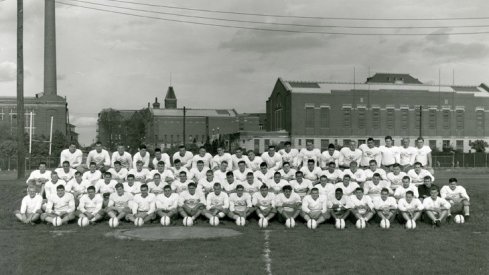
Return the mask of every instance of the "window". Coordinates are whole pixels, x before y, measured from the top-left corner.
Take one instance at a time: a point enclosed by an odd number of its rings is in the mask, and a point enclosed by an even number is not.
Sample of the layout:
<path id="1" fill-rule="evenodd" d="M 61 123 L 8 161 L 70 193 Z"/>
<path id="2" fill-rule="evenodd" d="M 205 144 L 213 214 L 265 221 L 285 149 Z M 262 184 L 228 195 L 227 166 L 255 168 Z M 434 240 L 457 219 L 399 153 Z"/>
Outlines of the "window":
<path id="1" fill-rule="evenodd" d="M 350 142 L 350 139 L 344 139 L 343 142 L 343 146 L 349 146 Z"/>
<path id="2" fill-rule="evenodd" d="M 363 144 L 366 144 L 366 140 L 364 139 L 359 139 L 357 143 L 358 147 L 359 146 Z"/>
<path id="3" fill-rule="evenodd" d="M 456 150 L 463 150 L 464 144 L 463 145 L 463 140 L 456 140 Z"/>
<path id="4" fill-rule="evenodd" d="M 260 152 L 260 145 L 259 147 L 260 143 L 260 140 L 258 139 L 254 139 L 254 151 L 256 152 Z"/>
<path id="5" fill-rule="evenodd" d="M 173 135 L 170 135 L 170 141 L 172 147 L 174 143 L 174 139 Z"/>
<path id="6" fill-rule="evenodd" d="M 270 145 L 270 139 L 264 139 L 264 146 L 265 146 L 264 150 L 268 150 L 268 146 Z"/>
<path id="7" fill-rule="evenodd" d="M 456 113 L 456 129 L 459 130 L 463 130 L 464 128 L 464 110 L 457 110 Z"/>
<path id="8" fill-rule="evenodd" d="M 351 108 L 343 108 L 343 126 L 346 128 L 350 128 L 351 126 Z"/>
<path id="9" fill-rule="evenodd" d="M 450 148 L 450 140 L 443 140 L 442 144 L 442 148 Z"/>
<path id="10" fill-rule="evenodd" d="M 484 130 L 485 126 L 485 117 L 484 110 L 477 110 L 476 113 L 476 127 L 481 130 Z"/>
<path id="11" fill-rule="evenodd" d="M 379 129 L 380 127 L 380 109 L 378 108 L 374 108 L 376 109 L 372 109 L 372 128 L 375 129 Z"/>
<path id="12" fill-rule="evenodd" d="M 314 140 L 312 139 L 306 139 L 305 143 L 306 142 L 307 143 L 311 142 L 313 145 L 314 147 Z"/>
<path id="13" fill-rule="evenodd" d="M 324 151 L 328 149 L 329 143 L 329 139 L 321 139 L 321 151 Z"/>
<path id="14" fill-rule="evenodd" d="M 307 107 L 306 110 L 306 124 L 305 122 L 306 128 L 314 128 L 314 108 L 312 107 Z"/>
<path id="15" fill-rule="evenodd" d="M 429 128 L 434 129 L 435 129 L 437 124 L 436 122 L 437 118 L 436 119 L 437 113 L 436 115 L 437 110 L 435 109 L 430 109 L 428 113 L 428 118 L 429 116 L 428 123 Z"/>
<path id="16" fill-rule="evenodd" d="M 320 110 L 320 127 L 323 128 L 327 128 L 331 127 L 329 125 L 330 109 L 329 108 L 321 107 Z"/>
<path id="17" fill-rule="evenodd" d="M 401 129 L 405 129 L 404 130 L 409 128 L 409 110 L 407 109 L 401 109 Z"/>
<path id="18" fill-rule="evenodd" d="M 386 110 L 387 116 L 386 121 L 387 129 L 394 129 L 395 125 L 395 110 L 391 108 L 390 108 Z"/>
<path id="19" fill-rule="evenodd" d="M 429 140 L 429 146 L 432 150 L 436 148 L 436 140 Z"/>
<path id="20" fill-rule="evenodd" d="M 379 147 L 380 145 L 380 140 L 376 139 L 375 141 L 374 139 L 374 143 L 376 147 Z"/>
<path id="21" fill-rule="evenodd" d="M 443 118 L 443 128 L 446 129 L 450 129 L 450 110 L 443 110 L 442 114 Z"/>
<path id="22" fill-rule="evenodd" d="M 302 146 L 302 139 L 298 139 L 298 146 Z"/>
<path id="23" fill-rule="evenodd" d="M 414 126 L 415 124 L 415 129 L 419 129 L 420 128 L 421 120 L 421 115 L 419 109 L 420 108 L 415 108 L 414 113 L 415 111 L 415 119 Z"/>
<path id="24" fill-rule="evenodd" d="M 364 108 L 359 108 L 358 111 L 358 127 L 361 129 L 365 129 L 366 127 L 366 109 Z"/>

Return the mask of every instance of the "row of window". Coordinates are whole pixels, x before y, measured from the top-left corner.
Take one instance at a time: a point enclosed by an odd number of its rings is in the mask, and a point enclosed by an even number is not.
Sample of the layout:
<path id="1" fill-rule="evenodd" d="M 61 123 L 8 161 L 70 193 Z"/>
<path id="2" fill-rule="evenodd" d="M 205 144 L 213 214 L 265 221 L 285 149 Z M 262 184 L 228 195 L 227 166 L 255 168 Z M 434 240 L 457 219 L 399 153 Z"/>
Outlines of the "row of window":
<path id="1" fill-rule="evenodd" d="M 336 145 L 340 145 L 338 138 L 333 140 L 327 139 L 320 139 L 320 145 L 321 151 L 327 150 L 330 143 L 332 143 Z M 463 150 L 464 146 L 464 140 L 456 140 L 454 150 Z M 448 148 L 452 147 L 451 140 L 442 140 L 442 148 Z M 298 139 L 297 143 L 299 147 L 305 145 L 308 141 L 315 142 L 311 139 L 304 139 L 304 144 L 302 139 Z M 428 140 L 429 147 L 433 149 L 437 147 L 436 140 Z M 351 140 L 352 139 L 341 139 L 342 146 L 348 146 Z M 357 139 L 357 146 L 359 146 L 366 143 L 366 139 Z M 375 138 L 374 143 L 376 147 L 380 146 L 380 140 Z M 255 144 L 256 142 L 258 140 L 255 140 Z"/>

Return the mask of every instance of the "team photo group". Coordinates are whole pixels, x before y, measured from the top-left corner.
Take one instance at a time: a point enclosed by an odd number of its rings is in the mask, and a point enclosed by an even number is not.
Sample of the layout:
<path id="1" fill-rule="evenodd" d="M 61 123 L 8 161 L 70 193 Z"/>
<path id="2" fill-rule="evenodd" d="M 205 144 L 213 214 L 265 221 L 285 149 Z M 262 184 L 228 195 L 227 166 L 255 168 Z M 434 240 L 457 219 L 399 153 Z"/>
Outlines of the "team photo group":
<path id="1" fill-rule="evenodd" d="M 121 223 L 134 223 L 137 227 L 150 223 L 160 223 L 164 226 L 175 225 L 191 226 L 200 222 L 217 226 L 221 223 L 232 222 L 239 226 L 254 222 L 264 229 L 271 222 L 279 223 L 291 228 L 299 224 L 315 229 L 322 224 L 340 229 L 351 226 L 361 229 L 370 226 L 389 228 L 392 223 L 397 223 L 409 229 L 416 229 L 416 223 L 423 222 L 436 228 L 448 223 L 465 223 L 469 218 L 470 199 L 464 187 L 454 177 L 445 182 L 435 181 L 430 148 L 418 137 L 413 147 L 408 137 L 400 140 L 400 146 L 395 146 L 392 137 L 386 136 L 384 145 L 377 147 L 372 137 L 358 147 L 354 140 L 339 150 L 332 144 L 322 152 L 310 141 L 306 141 L 306 148 L 294 149 L 289 141 L 279 150 L 273 145 L 268 146 L 268 150 L 260 155 L 252 150 L 235 149 L 232 155 L 222 147 L 217 149 L 217 154 L 213 156 L 203 147 L 194 155 L 183 146 L 171 157 L 158 148 L 150 153 L 143 144 L 134 156 L 125 151 L 125 146 L 121 145 L 111 156 L 99 141 L 83 161 L 83 153 L 73 144 L 61 152 L 60 167 L 50 171 L 45 163 L 41 162 L 38 169 L 33 171 L 27 180 L 27 193 L 15 215 L 19 221 L 27 224 L 48 223 L 59 226 L 76 221 L 80 227 L 101 223 L 116 227 Z"/>

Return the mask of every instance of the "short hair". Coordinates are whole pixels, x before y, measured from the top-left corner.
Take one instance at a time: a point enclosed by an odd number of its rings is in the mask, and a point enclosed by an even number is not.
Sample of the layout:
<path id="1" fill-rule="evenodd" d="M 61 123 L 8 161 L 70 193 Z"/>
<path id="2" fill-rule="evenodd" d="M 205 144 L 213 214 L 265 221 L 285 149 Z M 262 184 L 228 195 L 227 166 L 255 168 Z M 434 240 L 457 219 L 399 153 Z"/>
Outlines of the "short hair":
<path id="1" fill-rule="evenodd" d="M 190 182 L 188 185 L 188 187 L 193 187 L 191 186 L 196 187 L 197 187 L 196 183 L 194 182 Z"/>
<path id="2" fill-rule="evenodd" d="M 121 162 L 120 161 L 116 161 L 115 160 L 114 165 L 119 164 L 117 165 L 121 165 Z"/>
<path id="3" fill-rule="evenodd" d="M 228 171 L 226 174 L 226 177 L 231 176 L 235 177 L 234 176 L 234 173 L 232 171 Z"/>
<path id="4" fill-rule="evenodd" d="M 295 175 L 297 176 L 298 175 L 303 175 L 303 172 L 301 171 L 296 171 Z"/>
<path id="5" fill-rule="evenodd" d="M 370 164 L 374 163 L 377 164 L 377 161 L 372 159 L 372 160 L 369 161 L 369 165 Z"/>
<path id="6" fill-rule="evenodd" d="M 101 145 L 103 144 L 99 141 L 98 141 L 94 144 L 97 145 Z"/>
<path id="7" fill-rule="evenodd" d="M 165 163 L 164 161 L 159 161 L 158 160 L 157 165 L 163 165 L 164 167 Z"/>
<path id="8" fill-rule="evenodd" d="M 160 178 L 161 178 L 161 174 L 157 173 L 156 172 L 153 176 L 153 178 L 157 176 Z"/>
<path id="9" fill-rule="evenodd" d="M 275 149 L 276 148 L 275 145 L 270 145 L 269 144 L 268 149 Z"/>
<path id="10" fill-rule="evenodd" d="M 180 170 L 179 175 L 185 175 L 186 176 L 187 175 L 186 171 L 181 171 Z"/>
<path id="11" fill-rule="evenodd" d="M 291 186 L 287 184 L 288 185 L 284 185 L 282 188 L 283 191 L 287 190 L 291 191 L 292 189 L 292 187 Z"/>
<path id="12" fill-rule="evenodd" d="M 395 163 L 394 162 L 393 167 L 400 167 L 400 164 L 399 163 Z"/>
<path id="13" fill-rule="evenodd" d="M 182 163 L 181 162 L 181 160 L 180 159 L 176 159 L 175 161 L 174 159 L 174 164 Z"/>
<path id="14" fill-rule="evenodd" d="M 315 161 L 316 160 L 310 159 L 306 162 L 309 164 L 309 163 L 313 163 L 314 165 Z"/>
<path id="15" fill-rule="evenodd" d="M 341 188 L 337 188 L 336 187 L 335 192 L 338 192 L 343 193 L 343 189 Z"/>
<path id="16" fill-rule="evenodd" d="M 268 189 L 268 186 L 266 184 L 262 184 L 260 187 L 260 190 L 264 189 Z"/>
<path id="17" fill-rule="evenodd" d="M 315 191 L 319 192 L 319 189 L 315 187 L 314 186 L 311 190 L 311 193 Z"/>
<path id="18" fill-rule="evenodd" d="M 213 176 L 213 170 L 210 169 L 206 171 L 206 174 L 212 174 Z"/>
<path id="19" fill-rule="evenodd" d="M 202 149 L 206 150 L 207 149 L 203 146 L 201 146 L 200 145 L 199 150 Z"/>
<path id="20" fill-rule="evenodd" d="M 238 166 L 240 164 L 246 164 L 246 162 L 242 160 L 238 162 Z"/>
<path id="21" fill-rule="evenodd" d="M 71 163 L 68 161 L 63 161 L 62 165 L 67 164 L 69 165 Z"/>
<path id="22" fill-rule="evenodd" d="M 290 141 L 286 141 L 285 143 L 284 141 L 284 146 L 291 145 L 291 142 Z"/>
<path id="23" fill-rule="evenodd" d="M 105 172 L 104 174 L 104 178 L 105 176 L 109 176 L 112 177 L 112 174 L 109 172 Z"/>
<path id="24" fill-rule="evenodd" d="M 159 148 L 157 148 L 153 151 L 156 153 L 157 152 L 161 152 L 161 149 Z"/>
<path id="25" fill-rule="evenodd" d="M 239 183 L 236 187 L 236 189 L 244 189 L 244 186 L 240 184 Z"/>
<path id="26" fill-rule="evenodd" d="M 182 149 L 182 148 L 185 149 L 186 148 L 185 145 L 179 145 L 179 147 L 177 148 Z"/>
<path id="27" fill-rule="evenodd" d="M 166 184 L 163 188 L 164 190 L 169 189 L 171 190 L 171 186 L 167 184 L 167 186 Z"/>
<path id="28" fill-rule="evenodd" d="M 345 179 L 346 178 L 351 179 L 351 176 L 348 174 L 346 174 L 342 177 Z"/>
<path id="29" fill-rule="evenodd" d="M 247 176 L 254 176 L 253 172 L 249 172 L 248 171 Z"/>
<path id="30" fill-rule="evenodd" d="M 88 186 L 87 189 L 87 191 L 91 190 L 95 191 L 96 190 L 94 186 Z"/>
<path id="31" fill-rule="evenodd" d="M 380 174 L 379 173 L 375 173 L 374 172 L 373 177 L 380 177 Z"/>
<path id="32" fill-rule="evenodd" d="M 224 164 L 228 164 L 228 161 L 224 160 L 222 162 L 221 160 L 221 165 Z"/>
<path id="33" fill-rule="evenodd" d="M 198 159 L 197 164 L 204 164 L 204 161 L 203 160 L 199 160 Z"/>
<path id="34" fill-rule="evenodd" d="M 65 189 L 64 185 L 58 185 L 56 189 L 57 190 L 65 190 Z"/>
<path id="35" fill-rule="evenodd" d="M 124 187 L 122 183 L 118 183 L 115 185 L 115 189 L 121 188 L 125 188 Z"/>
<path id="36" fill-rule="evenodd" d="M 57 175 L 59 174 L 55 171 L 51 171 L 51 175 Z"/>
<path id="37" fill-rule="evenodd" d="M 370 136 L 367 140 L 367 142 L 373 141 L 372 142 L 375 140 L 371 137 Z"/>
<path id="38" fill-rule="evenodd" d="M 364 190 L 364 189 L 360 187 L 358 187 L 355 189 L 355 193 L 357 191 L 361 191 L 363 194 Z"/>
<path id="39" fill-rule="evenodd" d="M 260 167 L 268 167 L 267 163 L 266 162 L 262 162 L 260 165 Z"/>
<path id="40" fill-rule="evenodd" d="M 393 137 L 389 135 L 385 137 L 385 140 L 390 140 L 388 139 L 393 140 L 392 138 Z"/>
<path id="41" fill-rule="evenodd" d="M 432 178 L 431 177 L 427 175 L 427 177 L 426 175 L 423 179 L 425 180 L 426 179 L 432 180 Z"/>
<path id="42" fill-rule="evenodd" d="M 140 187 L 140 189 L 146 188 L 147 189 L 148 189 L 148 185 L 146 184 L 142 184 Z"/>
<path id="43" fill-rule="evenodd" d="M 47 165 L 47 163 L 43 161 L 42 161 L 38 164 L 41 165 Z"/>
<path id="44" fill-rule="evenodd" d="M 136 165 L 143 164 L 143 161 L 141 160 L 137 160 L 136 163 Z"/>
<path id="45" fill-rule="evenodd" d="M 354 164 L 358 166 L 358 162 L 354 161 L 351 161 L 350 163 L 350 167 L 353 163 Z"/>
<path id="46" fill-rule="evenodd" d="M 92 161 L 92 162 L 89 163 L 89 166 L 95 165 L 96 167 L 96 163 Z"/>
<path id="47" fill-rule="evenodd" d="M 145 149 L 147 149 L 146 145 L 142 144 L 139 146 L 139 148 L 140 150 Z"/>
<path id="48" fill-rule="evenodd" d="M 452 177 L 453 178 L 450 178 L 448 182 L 450 183 L 454 182 L 457 183 L 458 182 L 456 178 Z M 430 176 L 425 176 L 428 177 Z"/>
<path id="49" fill-rule="evenodd" d="M 290 165 L 290 162 L 286 161 L 284 163 L 283 161 L 282 167 L 286 165 Z"/>
<path id="50" fill-rule="evenodd" d="M 381 194 L 383 192 L 389 193 L 389 190 L 386 188 L 382 188 L 381 190 Z"/>
<path id="51" fill-rule="evenodd" d="M 75 175 L 80 175 L 81 177 L 82 173 L 80 171 L 76 171 L 74 175 L 77 176 Z"/>
<path id="52" fill-rule="evenodd" d="M 413 196 L 414 196 L 414 192 L 410 190 L 406 192 L 405 195 L 407 196 L 409 194 Z"/>
<path id="53" fill-rule="evenodd" d="M 327 180 L 327 176 L 326 175 L 322 175 L 321 174 L 320 179 L 326 178 Z"/>
<path id="54" fill-rule="evenodd" d="M 134 174 L 128 174 L 127 177 L 127 179 L 132 178 L 134 179 L 135 178 Z"/>
<path id="55" fill-rule="evenodd" d="M 418 137 L 416 140 L 416 142 L 422 141 L 423 143 L 424 141 L 425 140 L 421 137 Z"/>
<path id="56" fill-rule="evenodd" d="M 328 166 L 332 165 L 336 166 L 336 163 L 333 161 L 332 161 L 328 163 Z"/>
<path id="57" fill-rule="evenodd" d="M 281 173 L 277 171 L 277 172 L 274 173 L 274 176 L 279 175 L 281 176 Z"/>
<path id="58" fill-rule="evenodd" d="M 438 188 L 436 186 L 432 186 L 431 185 L 430 192 L 434 190 L 437 191 L 438 191 Z"/>
<path id="59" fill-rule="evenodd" d="M 214 188 L 217 187 L 221 187 L 221 184 L 219 182 L 215 182 L 213 186 Z"/>
<path id="60" fill-rule="evenodd" d="M 329 144 L 328 147 L 328 149 L 333 148 L 331 149 L 336 149 L 335 145 L 333 144 Z"/>
<path id="61" fill-rule="evenodd" d="M 423 165 L 419 162 L 415 162 L 413 166 L 419 165 L 419 166 L 423 167 Z"/>
<path id="62" fill-rule="evenodd" d="M 405 176 L 401 179 L 403 180 L 407 179 L 409 181 L 412 179 L 408 176 Z"/>
<path id="63" fill-rule="evenodd" d="M 239 147 L 235 149 L 235 153 L 237 151 L 242 151 L 242 149 L 243 148 Z"/>

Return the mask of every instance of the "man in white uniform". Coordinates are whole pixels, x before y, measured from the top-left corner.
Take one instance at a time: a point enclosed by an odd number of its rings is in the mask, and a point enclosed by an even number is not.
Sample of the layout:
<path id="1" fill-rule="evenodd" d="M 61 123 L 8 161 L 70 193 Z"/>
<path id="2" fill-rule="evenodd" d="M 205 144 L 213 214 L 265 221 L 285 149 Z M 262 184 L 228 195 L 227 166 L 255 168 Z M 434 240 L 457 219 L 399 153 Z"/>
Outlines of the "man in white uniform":
<path id="1" fill-rule="evenodd" d="M 269 169 L 276 171 L 280 170 L 282 165 L 282 159 L 281 155 L 276 152 L 276 148 L 273 144 L 268 147 L 268 152 L 264 152 L 261 156 L 261 157 L 265 163 L 266 162 Z"/>
<path id="2" fill-rule="evenodd" d="M 96 142 L 94 150 L 90 151 L 87 157 L 86 162 L 86 167 L 87 165 L 88 169 L 93 161 L 96 165 L 96 169 L 100 170 L 102 173 L 106 171 L 110 168 L 111 163 L 110 156 L 107 150 L 103 149 L 102 146 L 101 142 Z"/>
<path id="3" fill-rule="evenodd" d="M 102 219 L 104 215 L 100 211 L 102 210 L 103 200 L 102 196 L 100 194 L 96 194 L 95 187 L 89 186 L 87 189 L 87 194 L 82 195 L 78 207 L 78 211 L 77 209 L 76 214 L 79 218 L 86 217 L 92 224 Z"/>
<path id="4" fill-rule="evenodd" d="M 284 223 L 287 219 L 291 218 L 295 220 L 301 211 L 302 201 L 300 196 L 296 193 L 292 191 L 292 187 L 289 185 L 285 185 L 282 189 L 282 193 L 278 194 L 276 198 L 275 204 L 277 209 L 279 222 Z"/>
<path id="5" fill-rule="evenodd" d="M 382 188 L 380 196 L 374 198 L 373 201 L 374 209 L 377 215 L 379 223 L 382 219 L 388 220 L 392 223 L 394 220 L 396 216 L 397 212 L 397 204 L 396 200 L 392 197 L 389 196 L 389 190 L 386 188 Z"/>
<path id="6" fill-rule="evenodd" d="M 408 138 L 403 138 L 402 141 L 402 145 L 399 149 L 400 153 L 400 159 L 399 163 L 401 167 L 401 170 L 405 172 L 409 171 L 414 164 L 417 152 L 416 148 L 411 146 L 410 145 L 410 139 Z"/>
<path id="7" fill-rule="evenodd" d="M 122 166 L 121 162 L 120 161 L 116 161 L 113 163 L 113 167 L 108 170 L 108 172 L 112 174 L 112 178 L 118 182 L 118 183 L 122 183 L 125 182 L 128 174 L 128 170 Z"/>
<path id="8" fill-rule="evenodd" d="M 381 153 L 381 165 L 385 170 L 390 171 L 391 168 L 393 164 L 398 163 L 399 163 L 400 159 L 400 152 L 398 147 L 397 146 L 393 146 L 393 140 L 391 136 L 386 136 L 385 139 L 385 146 L 380 146 L 379 149 Z"/>
<path id="9" fill-rule="evenodd" d="M 269 192 L 267 185 L 263 184 L 260 188 L 260 192 L 254 193 L 252 197 L 252 203 L 256 210 L 257 215 L 260 219 L 263 218 L 269 221 L 275 216 L 277 211 L 275 205 L 275 196 L 273 192 Z"/>
<path id="10" fill-rule="evenodd" d="M 135 197 L 130 193 L 124 191 L 124 187 L 121 183 L 117 183 L 115 187 L 116 191 L 109 196 L 109 201 L 108 206 L 106 210 L 107 214 L 110 218 L 115 218 L 119 220 L 123 220 L 127 215 L 132 213 L 131 207 L 130 209 L 129 204 L 133 199 Z"/>
<path id="11" fill-rule="evenodd" d="M 432 173 L 433 173 L 432 166 L 432 160 L 431 151 L 432 151 L 430 147 L 424 145 L 424 139 L 419 137 L 416 141 L 416 148 L 417 152 L 415 158 L 415 162 L 419 162 L 424 167 Z"/>
<path id="12" fill-rule="evenodd" d="M 339 160 L 340 154 L 338 150 L 337 151 L 335 147 L 333 144 L 329 144 L 328 149 L 323 152 L 322 151 L 321 157 L 320 166 L 323 170 L 326 169 L 327 165 L 332 162 L 334 162 L 336 167 L 339 167 Z"/>
<path id="13" fill-rule="evenodd" d="M 207 153 L 205 148 L 206 147 L 202 146 L 199 148 L 199 152 L 198 154 L 193 156 L 191 161 L 192 163 L 191 165 L 192 169 L 197 167 L 198 162 L 201 161 L 203 162 L 203 167 L 209 169 L 211 168 L 212 156 L 211 154 Z"/>
<path id="14" fill-rule="evenodd" d="M 253 150 L 249 150 L 247 154 L 247 162 L 249 166 L 250 169 L 254 172 L 258 171 L 260 168 L 261 163 L 263 163 L 263 161 L 261 157 L 255 155 L 255 153 Z"/>
<path id="15" fill-rule="evenodd" d="M 70 193 L 66 193 L 64 185 L 58 185 L 56 188 L 56 194 L 49 197 L 46 206 L 46 212 L 41 215 L 41 220 L 52 224 L 54 218 L 60 217 L 62 221 L 62 224 L 66 224 L 75 219 L 75 201 L 73 195 Z"/>
<path id="16" fill-rule="evenodd" d="M 311 193 L 305 196 L 302 202 L 301 215 L 307 223 L 311 219 L 315 220 L 319 224 L 323 223 L 330 218 L 330 215 L 327 206 L 327 198 L 319 195 L 319 190 L 316 188 L 312 188 Z"/>
<path id="17" fill-rule="evenodd" d="M 452 213 L 453 214 L 463 214 L 465 218 L 465 221 L 468 221 L 470 213 L 470 198 L 467 193 L 465 188 L 459 185 L 456 178 L 449 178 L 449 184 L 442 187 L 440 191 L 441 197 L 448 201 L 451 205 L 450 212 L 450 217 Z"/>
<path id="18" fill-rule="evenodd" d="M 241 217 L 247 219 L 255 210 L 252 204 L 252 199 L 250 194 L 244 191 L 243 185 L 239 184 L 236 187 L 236 193 L 231 193 L 229 196 L 229 211 L 228 215 L 230 219 L 236 220 Z"/>
<path id="19" fill-rule="evenodd" d="M 35 192 L 37 187 L 30 185 L 27 190 L 28 194 L 22 199 L 21 206 L 20 210 L 15 211 L 15 215 L 18 220 L 26 224 L 30 223 L 32 224 L 39 220 L 40 216 L 42 212 L 41 208 L 43 200 L 41 196 Z"/>
<path id="20" fill-rule="evenodd" d="M 43 195 L 44 193 L 44 187 L 45 183 L 51 180 L 51 171 L 47 170 L 46 169 L 46 163 L 44 162 L 40 162 L 39 166 L 39 170 L 36 170 L 32 171 L 29 177 L 26 181 L 27 185 L 31 185 L 36 187 L 36 193 Z"/>
<path id="21" fill-rule="evenodd" d="M 351 162 L 355 161 L 356 163 L 360 163 L 361 161 L 362 156 L 362 152 L 361 150 L 357 148 L 357 144 L 355 140 L 351 140 L 348 147 L 343 147 L 340 151 L 339 164 L 341 169 L 348 169 L 350 165 Z"/>
<path id="22" fill-rule="evenodd" d="M 170 156 L 166 153 L 162 153 L 162 151 L 160 148 L 156 148 L 154 151 L 155 156 L 154 157 L 152 161 L 152 168 L 155 169 L 160 161 L 161 161 L 164 163 L 165 167 L 170 168 L 171 166 Z"/>
<path id="23" fill-rule="evenodd" d="M 374 139 L 370 137 L 370 139 L 369 137 L 366 144 L 364 144 L 360 145 L 359 148 L 362 152 L 362 156 L 360 164 L 360 167 L 364 168 L 368 168 L 371 160 L 375 160 L 378 163 L 382 162 L 381 161 L 381 153 L 379 148 L 375 146 L 375 144 Z"/>
<path id="24" fill-rule="evenodd" d="M 77 149 L 77 145 L 73 143 L 70 143 L 69 148 L 62 151 L 60 155 L 60 167 L 66 161 L 68 161 L 70 167 L 76 170 L 83 172 L 84 170 L 82 164 L 82 160 L 83 154 L 81 150 Z"/>
<path id="25" fill-rule="evenodd" d="M 423 168 L 422 164 L 420 162 L 416 162 L 414 165 L 414 169 L 409 170 L 407 174 L 411 179 L 412 183 L 416 185 L 417 186 L 422 185 L 424 182 L 424 177 L 429 176 L 431 177 L 432 181 L 432 183 L 435 179 L 433 175 L 427 170 Z"/>
<path id="26" fill-rule="evenodd" d="M 151 153 L 147 152 L 147 148 L 146 145 L 143 144 L 139 146 L 139 150 L 133 157 L 133 167 L 136 167 L 136 164 L 140 161 L 142 162 L 143 168 L 148 168 L 150 163 L 150 154 Z"/>
<path id="27" fill-rule="evenodd" d="M 309 160 L 313 160 L 316 166 L 320 164 L 319 163 L 321 159 L 321 152 L 318 148 L 314 148 L 313 141 L 311 140 L 307 140 L 306 143 L 306 148 L 301 149 L 299 155 L 299 166 L 307 166 L 307 164 Z"/>
<path id="28" fill-rule="evenodd" d="M 206 203 L 206 207 L 204 211 L 204 215 L 210 220 L 214 217 L 223 218 L 229 213 L 229 197 L 226 192 L 222 192 L 222 188 L 220 183 L 215 183 L 213 187 L 213 191 L 207 195 Z"/>
<path id="29" fill-rule="evenodd" d="M 192 164 L 193 154 L 189 151 L 187 151 L 184 145 L 180 145 L 182 146 L 179 146 L 179 151 L 174 154 L 172 159 L 173 159 L 174 164 L 177 159 L 181 161 L 182 166 L 186 168 L 186 169 L 190 169 Z"/>
<path id="30" fill-rule="evenodd" d="M 423 205 L 425 210 L 425 214 L 423 218 L 424 221 L 430 221 L 434 227 L 441 227 L 441 222 L 445 220 L 448 216 L 451 205 L 448 201 L 438 196 L 438 189 L 435 187 L 431 187 L 430 193 L 430 197 L 425 198 L 423 201 Z"/>
<path id="31" fill-rule="evenodd" d="M 401 198 L 398 202 L 398 209 L 404 222 L 407 222 L 408 220 L 412 220 L 416 222 L 421 216 L 422 212 L 424 209 L 424 207 L 420 200 L 414 197 L 414 193 L 411 191 L 407 191 L 405 197 L 406 198 Z"/>
<path id="32" fill-rule="evenodd" d="M 114 167 L 116 162 L 119 162 L 122 167 L 128 170 L 132 169 L 133 163 L 131 154 L 125 151 L 125 147 L 122 145 L 118 145 L 117 150 L 117 151 L 112 154 L 111 163 L 113 168 Z"/>
<path id="33" fill-rule="evenodd" d="M 297 168 L 299 165 L 299 152 L 298 150 L 291 147 L 291 142 L 288 141 L 284 143 L 284 149 L 279 150 L 279 154 L 282 156 L 282 163 L 288 162 L 292 167 Z"/>
<path id="34" fill-rule="evenodd" d="M 178 207 L 179 195 L 172 192 L 170 185 L 165 185 L 162 193 L 156 195 L 155 202 L 156 213 L 160 218 L 165 216 L 173 220 L 178 217 Z"/>
<path id="35" fill-rule="evenodd" d="M 201 215 L 205 207 L 206 201 L 203 192 L 196 192 L 196 183 L 190 182 L 187 188 L 188 190 L 184 191 L 179 195 L 178 210 L 180 215 L 184 218 L 191 217 L 195 224 L 196 219 Z"/>
<path id="36" fill-rule="evenodd" d="M 355 220 L 362 219 L 367 223 L 374 216 L 375 212 L 373 203 L 370 197 L 365 195 L 362 188 L 358 188 L 355 190 L 355 194 L 350 196 L 351 207 L 352 205 L 351 211 Z"/>
<path id="37" fill-rule="evenodd" d="M 141 193 L 135 195 L 132 201 L 132 206 L 130 203 L 130 207 L 133 213 L 126 215 L 126 220 L 131 221 L 129 222 L 134 222 L 136 218 L 142 218 L 145 223 L 152 221 L 156 218 L 155 209 L 155 195 L 148 192 L 148 185 L 144 184 L 140 186 Z"/>
<path id="38" fill-rule="evenodd" d="M 392 172 L 389 172 L 387 175 L 387 179 L 391 184 L 391 189 L 394 191 L 400 186 L 402 185 L 402 179 L 407 175 L 405 172 L 401 171 L 401 168 L 399 164 L 394 164 L 392 168 Z"/>
<path id="39" fill-rule="evenodd" d="M 232 171 L 232 156 L 228 153 L 225 152 L 224 148 L 220 147 L 218 147 L 217 150 L 217 155 L 214 156 L 212 162 L 212 169 L 215 171 L 220 169 L 221 167 L 221 163 L 224 161 L 228 162 L 227 163 L 227 171 Z"/>

